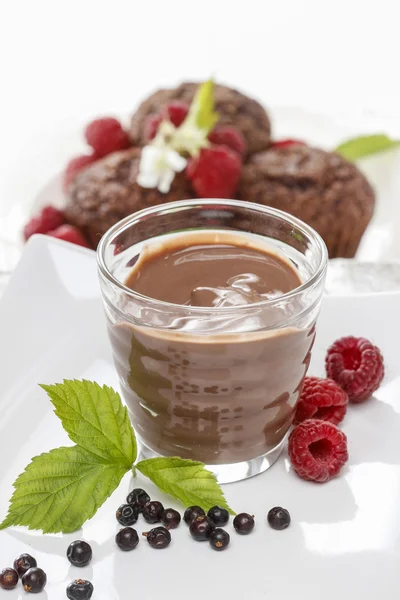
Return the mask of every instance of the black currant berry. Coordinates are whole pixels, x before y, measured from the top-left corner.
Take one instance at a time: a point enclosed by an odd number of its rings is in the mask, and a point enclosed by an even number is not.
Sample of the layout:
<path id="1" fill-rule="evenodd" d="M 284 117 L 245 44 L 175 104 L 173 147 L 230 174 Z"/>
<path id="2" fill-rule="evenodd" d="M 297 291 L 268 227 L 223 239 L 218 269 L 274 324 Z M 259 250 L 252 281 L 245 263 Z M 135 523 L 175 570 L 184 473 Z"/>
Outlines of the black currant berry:
<path id="1" fill-rule="evenodd" d="M 204 515 L 200 515 L 190 523 L 189 529 L 191 536 L 197 541 L 205 541 L 209 539 L 212 532 L 215 528 L 213 523 L 210 518 Z"/>
<path id="2" fill-rule="evenodd" d="M 94 587 L 91 582 L 86 580 L 81 579 L 77 579 L 70 583 L 66 589 L 66 593 L 69 600 L 90 600 L 94 591 Z"/>
<path id="3" fill-rule="evenodd" d="M 154 528 L 146 533 L 141 534 L 146 536 L 148 542 L 151 547 L 157 549 L 164 549 L 170 544 L 171 540 L 171 535 L 169 531 L 164 527 L 159 527 Z"/>
<path id="4" fill-rule="evenodd" d="M 267 519 L 269 524 L 273 529 L 278 530 L 282 530 L 287 528 L 290 524 L 291 520 L 290 513 L 285 509 L 281 507 L 273 507 L 268 513 Z"/>
<path id="5" fill-rule="evenodd" d="M 90 545 L 86 542 L 81 540 L 76 540 L 69 545 L 67 551 L 67 557 L 71 564 L 78 567 L 83 567 L 89 564 L 92 558 L 92 549 Z"/>
<path id="6" fill-rule="evenodd" d="M 185 510 L 184 516 L 184 520 L 187 525 L 190 525 L 191 522 L 198 517 L 201 516 L 205 515 L 205 512 L 201 507 L 197 506 L 191 506 Z"/>
<path id="7" fill-rule="evenodd" d="M 44 588 L 47 582 L 47 577 L 45 572 L 41 568 L 35 567 L 31 567 L 22 577 L 22 583 L 25 591 L 32 593 L 37 593 L 41 592 Z"/>
<path id="8" fill-rule="evenodd" d="M 174 509 L 170 508 L 164 510 L 161 517 L 161 521 L 166 528 L 172 529 L 176 528 L 180 524 L 181 518 L 181 516 L 179 512 Z"/>
<path id="9" fill-rule="evenodd" d="M 233 525 L 238 534 L 246 535 L 250 533 L 254 528 L 255 523 L 254 521 L 254 517 L 246 513 L 240 513 L 234 518 Z"/>
<path id="10" fill-rule="evenodd" d="M 12 568 L 7 568 L 2 570 L 0 574 L 0 588 L 7 590 L 10 590 L 15 588 L 18 582 L 19 578 L 18 574 L 16 570 Z"/>
<path id="11" fill-rule="evenodd" d="M 145 490 L 140 488 L 136 488 L 130 492 L 126 500 L 127 504 L 132 504 L 137 507 L 138 512 L 142 512 L 145 505 L 150 501 L 150 497 Z"/>
<path id="12" fill-rule="evenodd" d="M 143 510 L 143 516 L 146 521 L 151 524 L 157 523 L 161 521 L 161 518 L 164 511 L 164 508 L 161 502 L 157 501 L 151 501 L 146 504 Z"/>
<path id="13" fill-rule="evenodd" d="M 130 526 L 136 523 L 138 518 L 138 510 L 134 505 L 130 504 L 123 504 L 117 509 L 116 514 L 117 521 L 124 526 Z"/>
<path id="14" fill-rule="evenodd" d="M 229 544 L 230 540 L 230 536 L 227 531 L 221 528 L 215 528 L 211 533 L 209 538 L 209 542 L 212 548 L 218 551 L 224 550 Z"/>
<path id="15" fill-rule="evenodd" d="M 116 543 L 120 549 L 124 551 L 128 551 L 133 550 L 137 546 L 139 542 L 139 538 L 136 530 L 131 527 L 125 527 L 118 532 L 115 537 Z"/>
<path id="16" fill-rule="evenodd" d="M 25 573 L 31 568 L 37 566 L 37 562 L 35 558 L 28 554 L 24 553 L 19 556 L 19 557 L 15 559 L 14 564 L 14 568 L 17 572 L 20 577 Z"/>
<path id="17" fill-rule="evenodd" d="M 214 506 L 208 511 L 207 516 L 211 519 L 215 526 L 222 526 L 227 524 L 229 520 L 229 512 L 225 509 L 218 506 Z"/>

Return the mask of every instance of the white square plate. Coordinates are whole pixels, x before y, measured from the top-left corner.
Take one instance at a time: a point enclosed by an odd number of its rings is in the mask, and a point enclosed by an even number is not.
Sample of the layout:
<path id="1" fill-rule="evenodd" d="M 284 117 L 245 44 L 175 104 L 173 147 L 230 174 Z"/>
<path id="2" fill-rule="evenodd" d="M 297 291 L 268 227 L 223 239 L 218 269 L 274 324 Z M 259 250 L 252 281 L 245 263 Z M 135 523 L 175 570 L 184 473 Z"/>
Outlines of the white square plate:
<path id="1" fill-rule="evenodd" d="M 133 484 L 128 474 L 118 489 L 81 531 L 68 535 L 42 535 L 19 527 L 0 531 L 0 569 L 12 565 L 14 558 L 22 552 L 31 552 L 48 574 L 47 588 L 38 598 L 63 600 L 67 583 L 78 577 L 91 579 L 95 587 L 94 600 L 141 599 L 202 600 L 206 597 L 225 599 L 318 600 L 395 598 L 398 594 L 400 554 L 400 435 L 400 369 L 398 345 L 400 338 L 400 293 L 356 297 L 325 298 L 310 373 L 323 376 L 324 353 L 329 344 L 342 335 L 350 334 L 368 337 L 382 349 L 386 363 L 386 377 L 375 397 L 362 405 L 350 407 L 342 426 L 349 439 L 350 460 L 342 475 L 329 483 L 320 485 L 302 481 L 292 472 L 285 453 L 269 471 L 250 480 L 225 486 L 226 497 L 234 509 L 256 514 L 256 527 L 252 535 L 241 537 L 234 533 L 230 523 L 231 545 L 224 553 L 216 553 L 207 545 L 192 541 L 184 523 L 172 533 L 173 541 L 168 549 L 158 552 L 150 548 L 142 538 L 138 548 L 131 553 L 122 553 L 115 546 L 114 537 L 118 527 L 114 513 Z M 66 378 L 86 378 L 118 386 L 106 334 L 98 285 L 94 253 L 40 235 L 30 241 L 0 303 L 0 520 L 5 516 L 14 480 L 34 455 L 68 443 L 68 439 L 38 383 L 54 383 Z M 89 567 L 81 569 L 70 566 L 65 556 L 69 542 L 83 537 L 92 543 L 94 557 Z M 289 508 L 293 522 L 287 531 L 275 532 L 266 523 L 267 511 L 276 504 Z M 182 511 L 182 507 L 159 492 L 143 477 L 134 484 L 147 488 L 151 496 Z M 20 586 L 4 595 L 9 600 L 26 597 Z M 139 533 L 150 528 L 140 519 L 136 525 Z"/>

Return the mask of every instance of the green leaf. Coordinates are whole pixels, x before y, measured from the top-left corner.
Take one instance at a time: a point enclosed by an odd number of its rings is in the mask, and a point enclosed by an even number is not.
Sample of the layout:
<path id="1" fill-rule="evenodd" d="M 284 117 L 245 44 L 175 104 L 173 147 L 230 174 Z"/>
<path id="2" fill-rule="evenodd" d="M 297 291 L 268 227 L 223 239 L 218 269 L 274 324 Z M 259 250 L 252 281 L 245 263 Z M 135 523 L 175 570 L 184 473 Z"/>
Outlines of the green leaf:
<path id="1" fill-rule="evenodd" d="M 210 471 L 206 470 L 203 463 L 175 457 L 168 458 L 155 458 L 143 460 L 136 465 L 136 468 L 144 475 L 153 481 L 158 487 L 162 491 L 169 494 L 183 503 L 186 507 L 192 505 L 199 505 L 206 511 L 215 505 L 226 508 L 232 515 L 236 514 L 228 505 L 222 490 L 218 484 L 215 477 Z"/>
<path id="2" fill-rule="evenodd" d="M 400 145 L 400 141 L 391 139 L 386 134 L 373 134 L 375 135 L 361 136 L 347 140 L 338 146 L 335 151 L 342 155 L 342 156 L 348 160 L 353 161 L 363 157 L 371 155 L 397 147 Z"/>
<path id="3" fill-rule="evenodd" d="M 211 131 L 219 119 L 219 115 L 214 109 L 214 84 L 213 80 L 210 80 L 200 85 L 195 95 L 190 107 L 187 119 L 185 121 L 185 125 L 187 120 L 187 122 L 195 125 L 199 128 L 206 131 L 207 133 Z"/>
<path id="4" fill-rule="evenodd" d="M 127 469 L 120 462 L 104 461 L 97 456 L 77 446 L 59 448 L 34 458 L 14 483 L 15 490 L 11 499 L 8 515 L 0 525 L 0 529 L 17 525 L 26 526 L 30 529 L 42 530 L 44 533 L 71 532 L 81 527 L 85 521 L 91 518 L 97 510 L 118 486 Z"/>
<path id="5" fill-rule="evenodd" d="M 47 385 L 40 385 L 49 396 L 55 408 L 55 413 L 60 419 L 65 430 L 72 441 L 88 451 L 106 460 L 118 461 L 130 469 L 137 456 L 136 440 L 126 407 L 122 404 L 119 394 L 107 386 L 100 387 L 97 383 L 88 381 L 64 380 L 63 384 Z"/>

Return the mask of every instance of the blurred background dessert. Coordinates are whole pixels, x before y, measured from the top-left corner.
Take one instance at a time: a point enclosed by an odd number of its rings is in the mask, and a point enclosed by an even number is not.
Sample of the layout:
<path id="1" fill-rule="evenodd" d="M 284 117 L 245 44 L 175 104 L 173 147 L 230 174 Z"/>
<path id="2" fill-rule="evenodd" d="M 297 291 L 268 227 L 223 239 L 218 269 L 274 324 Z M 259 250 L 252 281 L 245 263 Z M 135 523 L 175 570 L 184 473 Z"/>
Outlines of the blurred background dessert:
<path id="1" fill-rule="evenodd" d="M 263 152 L 254 154 L 244 166 L 238 192 L 239 199 L 257 202 L 285 211 L 304 221 L 315 229 L 323 238 L 327 246 L 330 258 L 343 257 L 350 258 L 354 257 L 363 234 L 373 214 L 375 199 L 375 193 L 365 177 L 356 166 L 335 153 L 294 143 L 290 145 L 273 147 Z"/>
<path id="2" fill-rule="evenodd" d="M 354 257 L 363 234 L 373 214 L 376 193 L 356 166 L 337 153 L 307 146 L 304 141 L 290 139 L 271 141 L 271 121 L 266 109 L 257 101 L 238 91 L 220 84 L 212 84 L 212 123 L 200 142 L 196 137 L 199 133 L 189 129 L 188 140 L 185 128 L 197 94 L 202 88 L 199 83 L 183 83 L 175 88 L 158 90 L 143 100 L 131 118 L 129 136 L 115 118 L 99 118 L 86 127 L 85 137 L 93 153 L 75 158 L 69 163 L 64 176 L 66 196 L 64 214 L 66 222 L 79 229 L 91 247 L 95 248 L 104 232 L 121 219 L 140 209 L 162 203 L 198 197 L 223 198 L 237 198 L 270 206 L 292 214 L 316 229 L 324 239 L 331 258 L 350 258 Z M 183 130 L 185 139 L 178 151 L 186 163 L 180 172 L 169 171 L 166 177 L 172 179 L 166 190 L 152 183 L 148 188 L 140 178 L 140 166 L 143 152 L 170 142 L 172 136 L 180 135 Z"/>

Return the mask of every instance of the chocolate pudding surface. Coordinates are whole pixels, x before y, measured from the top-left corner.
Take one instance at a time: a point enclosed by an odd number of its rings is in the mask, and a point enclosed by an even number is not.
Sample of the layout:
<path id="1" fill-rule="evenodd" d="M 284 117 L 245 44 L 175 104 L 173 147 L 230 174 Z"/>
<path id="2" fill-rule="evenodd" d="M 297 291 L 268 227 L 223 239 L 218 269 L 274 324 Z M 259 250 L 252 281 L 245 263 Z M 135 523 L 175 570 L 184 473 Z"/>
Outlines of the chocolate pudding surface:
<path id="1" fill-rule="evenodd" d="M 209 235 L 193 234 L 187 238 L 172 238 L 166 246 L 159 246 L 150 250 L 145 248 L 125 283 L 127 287 L 143 295 L 158 300 L 183 305 L 213 307 L 245 305 L 281 296 L 301 285 L 301 279 L 291 264 L 274 253 L 265 251 L 243 238 L 236 237 L 210 233 Z"/>
<path id="2" fill-rule="evenodd" d="M 165 329 L 127 322 L 109 323 L 109 333 L 124 395 L 138 436 L 151 450 L 160 454 L 199 460 L 208 464 L 226 464 L 246 461 L 263 455 L 279 446 L 291 426 L 295 408 L 310 359 L 310 352 L 315 334 L 314 322 L 302 330 L 293 326 L 261 330 L 214 333 L 211 326 L 207 334 L 198 332 L 194 318 L 189 330 Z M 182 305 L 182 310 L 206 306 L 217 316 L 221 306 L 237 311 L 251 309 L 256 302 L 285 294 L 302 284 L 295 267 L 284 257 L 238 238 L 235 244 L 233 234 L 209 236 L 208 240 L 187 233 L 143 251 L 125 282 L 133 291 L 164 301 Z"/>

